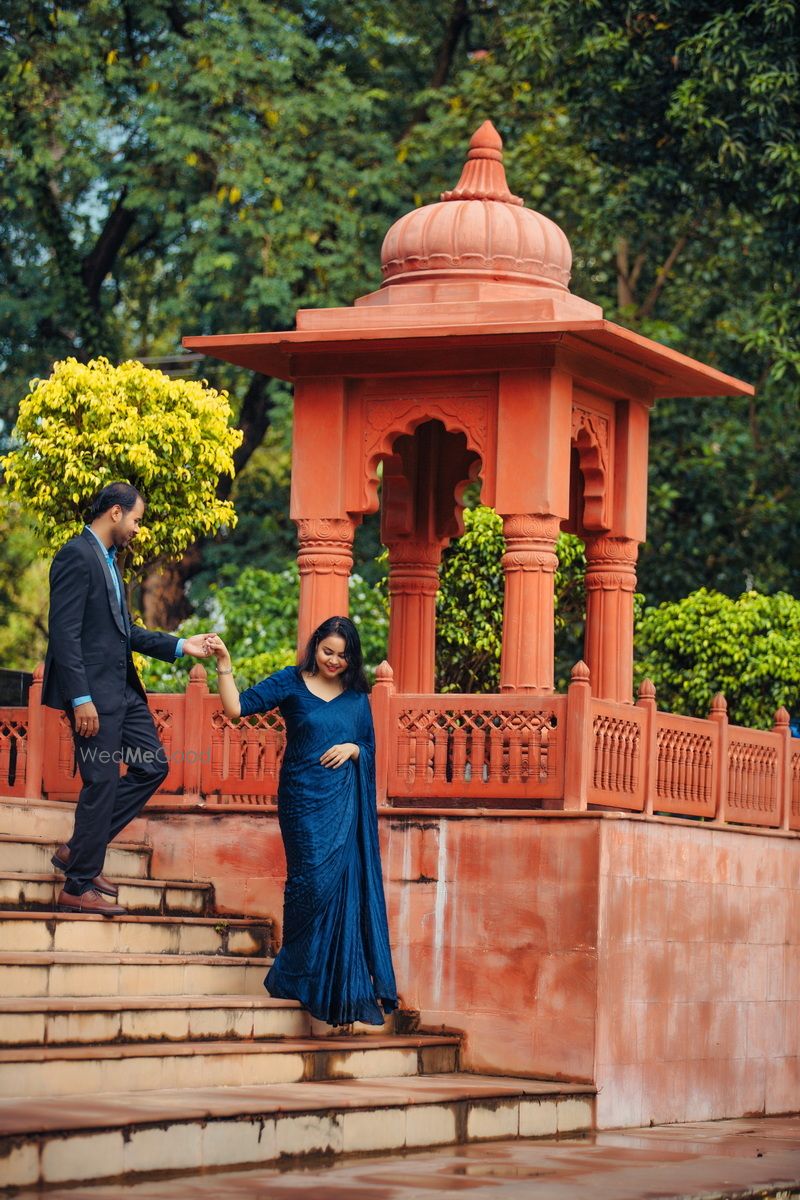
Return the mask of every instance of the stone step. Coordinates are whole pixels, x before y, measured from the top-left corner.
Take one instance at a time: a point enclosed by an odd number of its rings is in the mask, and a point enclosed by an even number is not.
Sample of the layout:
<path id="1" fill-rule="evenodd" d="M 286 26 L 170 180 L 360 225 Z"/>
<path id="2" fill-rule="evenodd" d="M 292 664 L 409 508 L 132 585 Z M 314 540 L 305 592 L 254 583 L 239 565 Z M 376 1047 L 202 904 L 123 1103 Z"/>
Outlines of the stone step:
<path id="1" fill-rule="evenodd" d="M 300 1163 L 314 1156 L 395 1151 L 507 1138 L 568 1136 L 593 1128 L 593 1089 L 584 1085 L 454 1074 L 263 1086 L 113 1094 L 76 1101 L 74 1097 L 0 1100 L 0 1175 L 8 1188 L 51 1186 L 175 1171 L 194 1172 L 229 1166 Z"/>
<path id="2" fill-rule="evenodd" d="M 16 797 L 0 796 L 0 834 L 11 835 L 18 835 L 24 838 L 34 837 L 55 838 L 62 842 L 70 837 L 74 824 L 75 804 L 67 802 L 55 802 L 36 799 L 27 800 Z"/>
<path id="3" fill-rule="evenodd" d="M 161 1042 L 132 1045 L 57 1047 L 33 1047 L 0 1051 L 0 1096 L 16 1094 L 28 1098 L 63 1095 L 84 1096 L 122 1090 L 133 1092 L 152 1090 L 299 1083 L 305 1080 L 354 1079 L 391 1076 L 395 1078 L 456 1071 L 458 1063 L 458 1039 L 454 1037 L 421 1037 L 396 1035 L 388 1038 L 343 1037 L 318 1039 L 277 1039 L 257 1041 Z"/>
<path id="4" fill-rule="evenodd" d="M 235 1040 L 288 1037 L 309 1038 L 312 1028 L 310 1015 L 295 1001 L 275 999 L 263 994 L 259 996 L 164 996 L 36 999 L 32 998 L 0 1000 L 0 1048 L 7 1049 L 26 1046 L 89 1045 L 172 1041 Z"/>
<path id="5" fill-rule="evenodd" d="M 69 953 L 52 951 L 33 953 L 0 953 L 0 997 L 165 996 L 263 995 L 263 981 L 271 962 L 270 958 L 192 954 L 177 954 Z"/>
<path id="6" fill-rule="evenodd" d="M 148 916 L 127 914 L 112 919 L 97 915 L 0 911 L 0 953 L 71 952 L 107 954 L 215 955 L 263 957 L 273 950 L 272 926 L 269 922 L 217 917 Z"/>
<path id="7" fill-rule="evenodd" d="M 18 834 L 0 834 L 0 872 L 14 872 L 38 874 L 52 872 L 51 858 L 60 843 L 59 839 L 52 836 L 25 836 Z M 136 844 L 113 843 L 108 849 L 104 865 L 104 871 L 108 876 L 119 877 L 148 878 L 151 852 L 149 847 Z"/>
<path id="8" fill-rule="evenodd" d="M 119 886 L 119 903 L 133 913 L 160 915 L 188 915 L 203 916 L 214 912 L 214 890 L 212 884 L 181 881 L 122 878 L 118 877 L 111 880 Z M 63 875 L 55 873 L 7 872 L 0 872 L 0 910 L 53 911 L 64 881 Z"/>

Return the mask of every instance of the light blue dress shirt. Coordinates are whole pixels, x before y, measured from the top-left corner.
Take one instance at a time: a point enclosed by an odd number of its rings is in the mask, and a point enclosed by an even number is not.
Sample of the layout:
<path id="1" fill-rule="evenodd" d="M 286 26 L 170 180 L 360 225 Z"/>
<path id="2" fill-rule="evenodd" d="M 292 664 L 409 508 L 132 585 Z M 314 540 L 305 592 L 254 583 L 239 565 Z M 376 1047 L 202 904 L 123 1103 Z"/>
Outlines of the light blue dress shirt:
<path id="1" fill-rule="evenodd" d="M 87 525 L 85 527 L 97 541 L 104 553 L 121 613 L 124 615 L 118 574 L 115 568 L 115 562 L 118 549 L 114 546 L 108 549 L 92 528 Z M 72 699 L 73 708 L 81 704 L 92 701 L 91 694 Z M 180 638 L 176 647 L 176 658 L 183 656 L 183 645 L 185 639 Z"/>

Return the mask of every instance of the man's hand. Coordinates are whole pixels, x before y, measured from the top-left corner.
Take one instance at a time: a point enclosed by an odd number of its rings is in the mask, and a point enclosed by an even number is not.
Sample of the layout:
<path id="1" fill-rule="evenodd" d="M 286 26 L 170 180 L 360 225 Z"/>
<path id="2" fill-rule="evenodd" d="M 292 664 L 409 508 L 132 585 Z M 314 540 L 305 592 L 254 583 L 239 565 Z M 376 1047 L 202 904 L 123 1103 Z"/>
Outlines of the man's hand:
<path id="1" fill-rule="evenodd" d="M 96 735 L 99 730 L 99 717 L 94 703 L 89 701 L 74 707 L 73 714 L 76 730 L 79 736 L 88 738 Z"/>
<path id="2" fill-rule="evenodd" d="M 359 747 L 354 743 L 343 743 L 337 744 L 328 749 L 320 758 L 320 762 L 323 766 L 334 769 L 338 768 L 350 759 L 359 758 Z"/>
<path id="3" fill-rule="evenodd" d="M 188 655 L 200 658 L 206 658 L 210 656 L 212 652 L 208 647 L 208 634 L 198 634 L 185 639 L 183 645 L 183 652 L 184 656 Z"/>

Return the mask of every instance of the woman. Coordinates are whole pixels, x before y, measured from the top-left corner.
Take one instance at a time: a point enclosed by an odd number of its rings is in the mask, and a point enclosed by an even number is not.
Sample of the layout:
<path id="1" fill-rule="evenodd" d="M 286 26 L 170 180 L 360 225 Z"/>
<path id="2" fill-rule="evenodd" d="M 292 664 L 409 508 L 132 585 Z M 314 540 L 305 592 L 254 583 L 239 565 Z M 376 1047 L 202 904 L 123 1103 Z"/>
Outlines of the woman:
<path id="1" fill-rule="evenodd" d="M 286 745 L 278 789 L 278 814 L 287 863 L 282 946 L 264 982 L 271 996 L 299 1000 L 313 1016 L 337 1027 L 357 1021 L 381 1025 L 385 1019 L 378 1004 L 388 1013 L 398 1006 L 389 942 L 378 840 L 374 769 L 374 733 L 358 631 L 347 618 L 331 617 L 313 633 L 299 667 L 286 667 L 239 694 L 233 679 L 230 655 L 218 634 L 208 637 L 208 646 L 216 658 L 220 696 L 226 716 L 233 718 L 278 708 L 286 723 Z"/>

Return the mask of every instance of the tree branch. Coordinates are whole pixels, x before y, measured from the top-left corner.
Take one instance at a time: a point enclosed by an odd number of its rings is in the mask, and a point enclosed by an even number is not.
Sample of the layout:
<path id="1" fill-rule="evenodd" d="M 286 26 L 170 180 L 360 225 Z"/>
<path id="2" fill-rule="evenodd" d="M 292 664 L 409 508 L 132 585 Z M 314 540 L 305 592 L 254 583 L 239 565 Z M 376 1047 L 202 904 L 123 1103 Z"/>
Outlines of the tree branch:
<path id="1" fill-rule="evenodd" d="M 658 271 L 655 282 L 636 313 L 636 320 L 645 319 L 651 315 L 662 292 L 668 281 L 669 275 L 677 260 L 689 241 L 689 233 L 679 236 L 663 265 Z"/>
<path id="2" fill-rule="evenodd" d="M 458 45 L 462 35 L 468 26 L 470 18 L 469 0 L 454 0 L 443 38 L 438 51 L 434 68 L 428 87 L 432 89 L 441 88 L 447 82 Z M 414 111 L 400 139 L 401 143 L 409 136 L 415 126 L 426 117 L 426 109 L 424 105 L 420 105 Z"/>
<path id="3" fill-rule="evenodd" d="M 100 289 L 104 280 L 111 270 L 125 239 L 136 221 L 136 214 L 124 207 L 128 188 L 124 188 L 120 197 L 111 211 L 96 243 L 91 252 L 84 258 L 81 268 L 81 275 L 92 307 L 97 309 L 99 301 Z"/>

